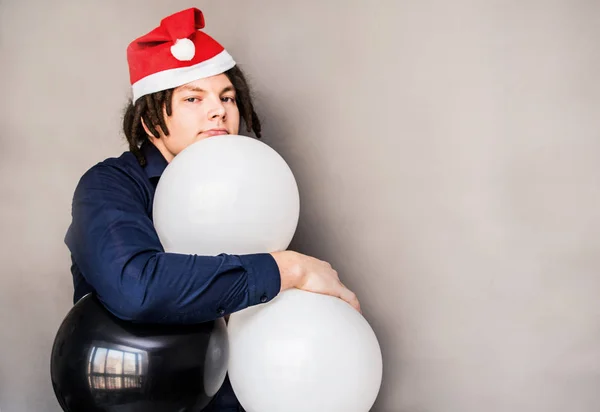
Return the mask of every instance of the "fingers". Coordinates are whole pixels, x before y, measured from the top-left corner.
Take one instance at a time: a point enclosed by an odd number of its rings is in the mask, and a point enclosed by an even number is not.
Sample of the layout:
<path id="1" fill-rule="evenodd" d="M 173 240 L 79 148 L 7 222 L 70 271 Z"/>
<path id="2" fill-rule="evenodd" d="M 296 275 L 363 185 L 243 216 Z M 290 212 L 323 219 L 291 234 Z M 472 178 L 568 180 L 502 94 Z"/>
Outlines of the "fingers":
<path id="1" fill-rule="evenodd" d="M 307 260 L 313 264 L 309 271 L 309 275 L 305 278 L 306 280 L 299 288 L 340 298 L 348 303 L 360 313 L 362 313 L 361 307 L 359 302 L 357 296 L 342 283 L 339 277 L 339 273 L 335 270 L 329 262 L 314 258 Z"/>
<path id="2" fill-rule="evenodd" d="M 326 262 L 329 269 L 332 275 L 338 282 L 341 289 L 338 296 L 340 298 L 348 303 L 358 311 L 362 313 L 359 301 L 355 293 L 350 290 L 343 284 L 339 278 L 339 274 L 330 264 Z"/>
<path id="3" fill-rule="evenodd" d="M 338 297 L 350 304 L 353 307 L 359 312 L 362 313 L 361 307 L 357 297 L 356 294 L 351 291 L 347 288 L 340 282 L 341 289 L 340 290 Z"/>

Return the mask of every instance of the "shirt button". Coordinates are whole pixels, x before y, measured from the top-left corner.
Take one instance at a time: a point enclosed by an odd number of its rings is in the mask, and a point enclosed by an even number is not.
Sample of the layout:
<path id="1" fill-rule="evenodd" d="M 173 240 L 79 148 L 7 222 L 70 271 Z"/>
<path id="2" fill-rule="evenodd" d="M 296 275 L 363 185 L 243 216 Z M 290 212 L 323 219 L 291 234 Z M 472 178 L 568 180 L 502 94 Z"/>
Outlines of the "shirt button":
<path id="1" fill-rule="evenodd" d="M 217 312 L 219 316 L 223 316 L 225 314 L 225 310 L 224 309 L 220 307 L 220 308 L 217 309 Z"/>
<path id="2" fill-rule="evenodd" d="M 268 298 L 266 294 L 263 294 L 260 298 L 260 302 L 263 303 L 267 302 Z"/>

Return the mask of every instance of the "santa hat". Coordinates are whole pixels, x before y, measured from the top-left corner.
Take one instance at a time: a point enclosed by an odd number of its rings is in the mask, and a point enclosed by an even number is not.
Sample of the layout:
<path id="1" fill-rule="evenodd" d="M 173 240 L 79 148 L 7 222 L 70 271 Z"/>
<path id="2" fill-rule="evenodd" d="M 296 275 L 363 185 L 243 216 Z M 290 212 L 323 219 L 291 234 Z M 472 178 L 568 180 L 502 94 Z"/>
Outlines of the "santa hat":
<path id="1" fill-rule="evenodd" d="M 164 18 L 158 27 L 145 35 L 131 42 L 127 49 L 127 57 L 133 94 L 133 102 L 145 95 L 180 86 L 195 80 L 220 74 L 235 66 L 235 62 L 228 52 L 214 39 L 200 30 L 205 26 L 204 17 L 201 11 L 196 8 L 190 8 Z"/>

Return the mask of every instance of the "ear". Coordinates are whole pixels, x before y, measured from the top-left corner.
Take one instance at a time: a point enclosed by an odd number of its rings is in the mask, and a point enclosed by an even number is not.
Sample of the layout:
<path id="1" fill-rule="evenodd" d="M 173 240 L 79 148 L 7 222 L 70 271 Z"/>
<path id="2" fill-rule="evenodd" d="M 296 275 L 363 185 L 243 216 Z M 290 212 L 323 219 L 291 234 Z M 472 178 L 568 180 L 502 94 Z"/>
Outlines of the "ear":
<path id="1" fill-rule="evenodd" d="M 150 130 L 144 121 L 143 117 L 142 119 L 140 119 L 142 122 L 142 126 L 147 135 L 149 140 L 152 142 L 156 140 L 156 139 L 160 139 L 163 133 L 161 129 L 162 128 L 158 128 L 158 137 L 151 133 Z"/>
<path id="2" fill-rule="evenodd" d="M 143 118 L 141 118 L 141 123 L 148 137 L 152 142 L 153 139 L 157 139 L 157 137 L 153 134 L 151 133 L 149 129 L 146 125 Z"/>

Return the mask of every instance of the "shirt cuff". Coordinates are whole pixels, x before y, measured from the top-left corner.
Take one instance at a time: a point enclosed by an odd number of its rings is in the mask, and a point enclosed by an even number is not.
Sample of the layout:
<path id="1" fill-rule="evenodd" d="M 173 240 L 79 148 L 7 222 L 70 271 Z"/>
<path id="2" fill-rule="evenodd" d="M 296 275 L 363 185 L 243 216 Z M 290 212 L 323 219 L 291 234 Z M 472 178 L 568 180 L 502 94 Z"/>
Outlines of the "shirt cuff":
<path id="1" fill-rule="evenodd" d="M 268 302 L 280 293 L 281 285 L 281 281 L 280 272 L 276 262 L 272 255 L 268 253 L 258 253 L 260 254 L 241 255 L 240 259 L 247 272 L 248 294 L 248 302 L 250 306 Z"/>

